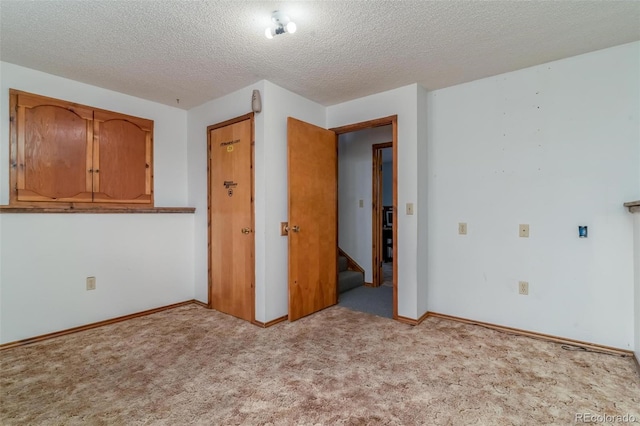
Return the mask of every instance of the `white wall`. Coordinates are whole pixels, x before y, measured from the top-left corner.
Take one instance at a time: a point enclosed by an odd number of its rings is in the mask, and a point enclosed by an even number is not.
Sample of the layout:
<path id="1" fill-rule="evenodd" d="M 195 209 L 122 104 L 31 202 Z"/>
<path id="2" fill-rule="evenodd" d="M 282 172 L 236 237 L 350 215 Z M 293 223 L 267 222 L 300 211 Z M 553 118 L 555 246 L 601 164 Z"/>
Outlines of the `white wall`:
<path id="1" fill-rule="evenodd" d="M 640 192 L 638 165 L 640 143 L 640 43 L 632 43 L 432 92 L 428 96 L 427 126 L 429 143 L 428 176 L 428 309 L 432 311 L 627 349 L 634 347 L 634 300 L 633 218 L 621 205 L 626 201 L 637 199 Z M 518 238 L 519 223 L 530 223 L 530 239 Z M 518 280 L 529 281 L 529 296 L 518 295 Z M 589 239 L 580 239 L 577 235 L 578 225 L 589 225 Z M 457 235 L 457 222 L 468 222 L 468 236 Z"/>
<path id="2" fill-rule="evenodd" d="M 394 259 L 398 264 L 398 314 L 405 318 L 418 319 L 425 311 L 419 311 L 417 298 L 419 281 L 421 286 L 426 286 L 426 276 L 418 276 L 417 261 L 417 251 L 419 246 L 426 245 L 427 241 L 418 241 L 418 219 L 421 207 L 418 198 L 418 145 L 426 142 L 418 137 L 418 99 L 421 89 L 416 83 L 404 87 L 327 107 L 327 127 L 332 128 L 394 115 L 398 115 L 398 145 L 397 149 L 398 161 L 398 208 L 397 218 L 398 234 L 398 258 Z M 414 216 L 406 215 L 406 203 L 414 203 Z"/>
<path id="3" fill-rule="evenodd" d="M 188 111 L 189 133 L 189 200 L 201 213 L 196 214 L 195 257 L 195 293 L 198 300 L 207 302 L 207 226 L 206 207 L 207 203 L 206 170 L 206 127 L 250 112 L 252 89 L 261 90 L 262 112 L 255 115 L 255 231 L 256 280 L 255 284 L 256 298 L 255 312 L 257 321 L 267 322 L 288 314 L 288 254 L 286 237 L 280 236 L 279 223 L 287 220 L 287 117 L 291 116 L 324 127 L 325 115 L 324 107 L 266 81 L 262 81 Z"/>
<path id="4" fill-rule="evenodd" d="M 339 246 L 365 270 L 365 282 L 373 283 L 372 244 L 372 145 L 392 141 L 392 129 L 390 125 L 343 134 L 339 138 L 338 171 L 339 196 L 338 200 L 339 212 L 339 230 L 338 234 Z M 363 208 L 359 207 L 359 200 L 363 200 Z"/>
<path id="5" fill-rule="evenodd" d="M 287 189 L 288 185 L 287 174 L 287 117 L 292 117 L 325 128 L 325 110 L 323 106 L 273 84 L 265 80 L 265 91 L 263 100 L 265 127 L 264 143 L 262 147 L 265 172 L 264 178 L 260 183 L 264 188 L 265 229 L 266 235 L 265 254 L 266 262 L 265 279 L 266 283 L 265 314 L 264 321 L 268 322 L 288 314 L 288 238 L 280 235 L 280 222 L 288 221 Z"/>
<path id="6" fill-rule="evenodd" d="M 432 186 L 436 181 L 437 174 L 432 174 L 435 164 L 441 161 L 433 152 L 433 144 L 429 137 L 427 115 L 428 117 L 428 93 L 424 88 L 417 86 L 417 114 L 419 118 L 417 122 L 417 158 L 418 204 L 422 207 L 417 211 L 418 219 L 418 236 L 416 253 L 417 271 L 417 310 L 419 314 L 427 312 L 429 304 L 429 287 L 435 284 L 428 279 L 433 262 L 432 252 L 430 243 L 431 235 L 429 231 L 431 213 L 437 206 L 432 203 L 431 192 Z"/>
<path id="7" fill-rule="evenodd" d="M 188 197 L 189 205 L 196 207 L 194 231 L 194 293 L 197 301 L 208 302 L 208 260 L 207 243 L 208 239 L 207 210 L 207 126 L 219 123 L 251 112 L 251 98 L 253 89 L 264 93 L 264 82 L 262 81 L 225 96 L 188 110 Z M 256 114 L 254 118 L 254 133 L 256 145 L 256 163 L 254 171 L 258 182 L 264 179 L 264 171 L 263 162 L 257 160 L 262 157 L 262 151 L 257 148 L 263 145 L 264 122 L 262 114 Z M 264 298 L 264 258 L 256 256 L 256 300 Z M 256 254 L 262 251 L 264 246 L 264 222 L 261 215 L 256 214 L 254 230 L 257 250 Z M 264 208 L 263 198 L 256 187 L 256 210 Z"/>
<path id="8" fill-rule="evenodd" d="M 0 295 L 0 341 L 4 343 L 179 302 L 193 298 L 193 214 L 0 214 Z M 154 120 L 154 183 L 156 206 L 187 206 L 186 111 L 2 62 L 0 68 L 0 124 L 0 203 L 7 204 L 9 199 L 8 164 L 8 90 L 13 88 Z M 86 276 L 97 276 L 97 290 L 85 291 Z"/>
<path id="9" fill-rule="evenodd" d="M 634 305 L 635 319 L 634 323 L 635 337 L 635 346 L 634 350 L 636 358 L 640 363 L 640 213 L 636 213 L 635 215 L 634 250 L 635 274 L 634 297 Z M 640 163 L 638 168 L 640 172 Z"/>

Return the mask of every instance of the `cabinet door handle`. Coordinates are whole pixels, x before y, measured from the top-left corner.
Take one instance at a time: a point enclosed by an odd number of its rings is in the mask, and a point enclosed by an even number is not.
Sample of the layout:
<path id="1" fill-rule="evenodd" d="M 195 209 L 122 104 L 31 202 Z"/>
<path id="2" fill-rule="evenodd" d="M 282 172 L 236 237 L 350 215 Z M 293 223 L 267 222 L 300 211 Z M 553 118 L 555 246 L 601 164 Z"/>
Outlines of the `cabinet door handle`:
<path id="1" fill-rule="evenodd" d="M 248 234 L 252 232 L 252 230 L 251 229 L 247 227 L 248 228 L 244 228 L 240 231 L 244 234 Z"/>

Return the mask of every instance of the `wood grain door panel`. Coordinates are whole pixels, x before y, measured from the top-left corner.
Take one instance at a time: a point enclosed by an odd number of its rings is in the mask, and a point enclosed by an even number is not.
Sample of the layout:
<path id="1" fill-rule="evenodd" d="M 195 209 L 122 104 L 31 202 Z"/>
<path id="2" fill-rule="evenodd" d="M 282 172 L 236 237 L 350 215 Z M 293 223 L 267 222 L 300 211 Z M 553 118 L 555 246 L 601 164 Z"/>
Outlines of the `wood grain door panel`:
<path id="1" fill-rule="evenodd" d="M 151 184 L 151 132 L 152 124 L 145 124 L 140 120 L 132 120 L 132 118 L 114 113 L 96 112 L 94 119 L 94 129 L 95 141 L 93 155 L 93 169 L 94 202 L 133 203 L 152 203 Z"/>
<path id="2" fill-rule="evenodd" d="M 212 308 L 248 321 L 253 321 L 254 241 L 253 225 L 252 180 L 252 120 L 249 119 L 209 131 L 210 179 L 209 185 L 210 197 L 210 296 Z"/>
<path id="3" fill-rule="evenodd" d="M 288 118 L 288 172 L 289 258 L 289 320 L 293 321 L 337 303 L 337 139 L 334 132 L 292 118 Z"/>
<path id="4" fill-rule="evenodd" d="M 36 102 L 24 102 L 32 99 L 19 96 L 18 103 L 17 143 L 18 147 L 17 163 L 17 201 L 57 201 L 90 202 L 92 198 L 92 188 L 90 166 L 93 134 L 90 121 L 70 109 L 56 105 L 41 105 L 27 106 Z"/>

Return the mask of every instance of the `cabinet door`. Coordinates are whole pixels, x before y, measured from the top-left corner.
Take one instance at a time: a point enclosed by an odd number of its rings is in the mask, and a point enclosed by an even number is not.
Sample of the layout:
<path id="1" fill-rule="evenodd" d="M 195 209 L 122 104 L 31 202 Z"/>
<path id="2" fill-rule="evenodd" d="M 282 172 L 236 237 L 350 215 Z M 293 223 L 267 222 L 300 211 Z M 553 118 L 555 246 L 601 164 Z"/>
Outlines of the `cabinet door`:
<path id="1" fill-rule="evenodd" d="M 128 116 L 104 111 L 94 111 L 94 117 L 93 176 L 94 202 L 111 203 L 152 203 L 152 137 L 153 121 Z"/>
<path id="2" fill-rule="evenodd" d="M 91 167 L 93 132 L 91 110 L 77 105 L 36 96 L 20 94 L 17 97 L 16 126 L 17 130 L 16 193 L 18 201 L 39 201 L 90 202 L 92 198 L 92 184 Z"/>

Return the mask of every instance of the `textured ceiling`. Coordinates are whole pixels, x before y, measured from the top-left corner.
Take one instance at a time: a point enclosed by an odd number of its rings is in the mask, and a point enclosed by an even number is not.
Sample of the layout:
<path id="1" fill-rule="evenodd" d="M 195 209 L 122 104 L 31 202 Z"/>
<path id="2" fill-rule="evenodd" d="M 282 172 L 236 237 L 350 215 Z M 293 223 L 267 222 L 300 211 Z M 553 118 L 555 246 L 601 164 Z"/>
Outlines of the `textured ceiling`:
<path id="1" fill-rule="evenodd" d="M 206 1 L 16 1 L 0 0 L 0 60 L 162 103 L 187 109 L 264 79 L 324 105 L 329 105 L 417 82 L 429 91 L 582 53 L 640 40 L 640 1 L 508 1 L 504 2 L 466 1 Z M 264 33 L 274 9 L 285 11 L 298 26 L 298 33 L 266 39 Z"/>

